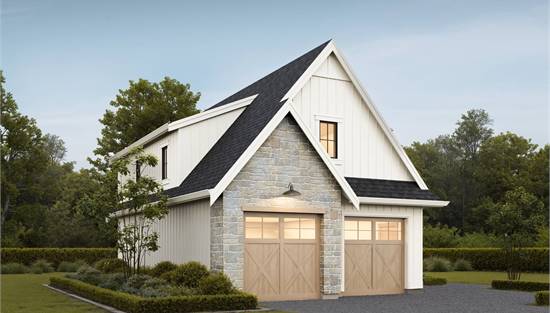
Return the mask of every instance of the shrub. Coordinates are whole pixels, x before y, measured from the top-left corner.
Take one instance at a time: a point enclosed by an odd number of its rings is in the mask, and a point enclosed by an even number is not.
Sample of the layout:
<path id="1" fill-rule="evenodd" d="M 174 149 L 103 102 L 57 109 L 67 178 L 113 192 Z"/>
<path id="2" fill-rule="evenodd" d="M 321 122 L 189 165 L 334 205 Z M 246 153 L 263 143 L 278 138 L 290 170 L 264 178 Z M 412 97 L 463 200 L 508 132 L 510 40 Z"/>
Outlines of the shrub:
<path id="1" fill-rule="evenodd" d="M 45 272 L 43 270 L 42 267 L 38 266 L 31 266 L 30 268 L 30 272 L 33 274 L 41 274 Z"/>
<path id="2" fill-rule="evenodd" d="M 167 286 L 167 282 L 165 280 L 158 278 L 153 278 L 155 277 L 147 279 L 144 283 L 143 282 L 142 288 L 152 288 L 156 289 L 160 288 L 165 287 Z"/>
<path id="3" fill-rule="evenodd" d="M 98 285 L 100 287 L 109 289 L 114 290 L 120 290 L 124 284 L 126 280 L 126 279 L 123 273 L 113 273 L 111 274 L 104 274 L 102 278 L 102 282 Z"/>
<path id="4" fill-rule="evenodd" d="M 92 264 L 97 261 L 104 258 L 116 258 L 118 252 L 113 248 L 2 248 L 0 251 L 0 257 L 3 263 L 12 263 L 14 262 L 29 265 L 40 259 L 46 260 L 56 267 L 63 261 L 72 262 L 79 260 L 84 260 L 87 264 Z"/>
<path id="5" fill-rule="evenodd" d="M 190 288 L 194 288 L 198 287 L 198 282 L 209 274 L 208 269 L 203 265 L 198 262 L 193 261 L 178 266 L 175 270 L 169 272 L 161 276 L 161 277 L 176 285 Z"/>
<path id="6" fill-rule="evenodd" d="M 101 283 L 102 281 L 101 276 L 101 272 L 94 268 L 88 265 L 84 265 L 78 269 L 77 273 L 73 275 L 69 276 L 90 284 L 97 285 Z"/>
<path id="7" fill-rule="evenodd" d="M 159 277 L 163 274 L 174 270 L 178 267 L 173 263 L 168 261 L 164 261 L 157 264 L 151 269 L 150 274 L 150 275 L 155 277 Z"/>
<path id="8" fill-rule="evenodd" d="M 433 226 L 426 224 L 423 229 L 423 242 L 425 247 L 435 248 L 442 247 L 456 247 L 456 234 L 457 229 L 453 227 L 450 228 L 446 225 L 440 226 L 442 225 Z"/>
<path id="9" fill-rule="evenodd" d="M 549 291 L 547 290 L 543 291 L 539 291 L 535 293 L 535 303 L 538 305 L 544 305 L 548 306 L 549 304 Z"/>
<path id="10" fill-rule="evenodd" d="M 45 260 L 41 259 L 34 262 L 31 267 L 31 271 L 34 273 L 46 273 L 53 272 L 54 270 L 51 263 Z"/>
<path id="11" fill-rule="evenodd" d="M 426 259 L 426 269 L 427 271 L 438 272 L 446 272 L 454 270 L 450 261 L 444 258 L 436 257 L 433 257 Z"/>
<path id="12" fill-rule="evenodd" d="M 509 290 L 531 291 L 535 291 L 548 290 L 550 286 L 550 284 L 541 282 L 522 281 L 500 280 L 493 280 L 491 284 L 492 288 L 496 289 Z"/>
<path id="13" fill-rule="evenodd" d="M 494 235 L 482 233 L 483 232 L 476 232 L 474 233 L 468 233 L 462 236 L 458 237 L 456 241 L 457 247 L 466 248 L 473 248 L 494 247 L 499 247 L 502 245 L 501 240 Z"/>
<path id="14" fill-rule="evenodd" d="M 22 264 L 18 263 L 9 263 L 5 264 L 2 264 L 1 269 L 1 274 L 21 274 L 30 272 L 30 269 L 26 266 Z"/>
<path id="15" fill-rule="evenodd" d="M 466 260 L 462 259 L 459 259 L 455 261 L 454 266 L 454 271 L 472 271 L 472 266 L 470 262 Z"/>
<path id="16" fill-rule="evenodd" d="M 423 279 L 423 284 L 428 286 L 431 285 L 443 285 L 447 284 L 447 280 L 444 278 L 440 278 L 428 276 L 424 276 Z"/>
<path id="17" fill-rule="evenodd" d="M 106 258 L 98 261 L 94 264 L 94 268 L 104 273 L 117 273 L 124 272 L 124 271 L 128 266 L 123 260 L 116 258 Z"/>
<path id="18" fill-rule="evenodd" d="M 151 279 L 151 277 L 147 275 L 137 274 L 130 277 L 129 277 L 126 283 L 127 286 L 131 288 L 140 289 L 144 284 L 144 283 L 150 279 Z"/>
<path id="19" fill-rule="evenodd" d="M 147 313 L 170 312 L 178 313 L 208 311 L 239 310 L 248 310 L 257 308 L 257 298 L 253 295 L 243 292 L 239 292 L 228 295 L 199 295 L 153 298 L 144 298 L 137 296 L 98 287 L 81 282 L 66 278 L 53 277 L 49 279 L 51 286 L 71 292 L 94 301 L 99 302 L 129 313 Z"/>
<path id="20" fill-rule="evenodd" d="M 212 273 L 207 276 L 202 278 L 198 284 L 198 288 L 201 294 L 208 295 L 230 294 L 230 293 L 234 292 L 234 288 L 229 278 L 225 274 L 221 273 Z"/>
<path id="21" fill-rule="evenodd" d="M 454 262 L 458 259 L 464 259 L 470 261 L 474 270 L 503 271 L 507 269 L 505 256 L 502 249 L 496 248 L 440 248 L 434 249 L 428 248 L 424 250 L 424 258 L 428 258 L 434 256 L 446 258 Z M 521 254 L 521 270 L 533 272 L 548 272 L 549 268 L 549 248 L 523 248 Z"/>
<path id="22" fill-rule="evenodd" d="M 78 263 L 74 262 L 70 262 L 62 261 L 57 268 L 57 271 L 60 272 L 76 272 L 82 265 Z"/>

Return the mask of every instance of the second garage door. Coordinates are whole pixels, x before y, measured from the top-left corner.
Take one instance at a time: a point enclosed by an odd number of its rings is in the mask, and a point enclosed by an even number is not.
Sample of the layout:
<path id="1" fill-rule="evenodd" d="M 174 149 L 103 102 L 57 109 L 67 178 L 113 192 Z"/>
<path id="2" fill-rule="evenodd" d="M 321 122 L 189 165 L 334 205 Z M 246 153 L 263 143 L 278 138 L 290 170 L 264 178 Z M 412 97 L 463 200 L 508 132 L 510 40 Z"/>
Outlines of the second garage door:
<path id="1" fill-rule="evenodd" d="M 295 300 L 320 298 L 319 278 L 319 228 L 317 215 L 277 214 L 246 213 L 245 219 L 244 289 L 257 295 L 260 300 Z"/>
<path id="2" fill-rule="evenodd" d="M 344 230 L 345 234 L 345 295 L 358 295 L 403 293 L 403 244 L 404 240 L 403 221 L 399 219 L 346 218 Z"/>

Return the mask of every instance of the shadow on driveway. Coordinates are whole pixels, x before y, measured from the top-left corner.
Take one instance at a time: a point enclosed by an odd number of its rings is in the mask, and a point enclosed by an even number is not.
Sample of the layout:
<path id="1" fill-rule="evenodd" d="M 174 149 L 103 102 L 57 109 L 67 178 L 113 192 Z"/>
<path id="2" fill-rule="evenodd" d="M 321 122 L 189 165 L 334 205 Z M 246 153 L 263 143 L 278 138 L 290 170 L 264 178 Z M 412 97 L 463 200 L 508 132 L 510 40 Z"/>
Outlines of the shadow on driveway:
<path id="1" fill-rule="evenodd" d="M 310 313 L 395 313 L 401 312 L 406 313 L 489 313 L 548 312 L 548 307 L 539 307 L 534 305 L 534 293 L 526 292 L 496 290 L 484 285 L 462 284 L 450 284 L 443 286 L 426 286 L 424 291 L 410 294 L 377 296 L 349 297 L 343 297 L 336 300 L 318 300 L 271 302 L 264 302 L 260 306 L 289 312 Z"/>

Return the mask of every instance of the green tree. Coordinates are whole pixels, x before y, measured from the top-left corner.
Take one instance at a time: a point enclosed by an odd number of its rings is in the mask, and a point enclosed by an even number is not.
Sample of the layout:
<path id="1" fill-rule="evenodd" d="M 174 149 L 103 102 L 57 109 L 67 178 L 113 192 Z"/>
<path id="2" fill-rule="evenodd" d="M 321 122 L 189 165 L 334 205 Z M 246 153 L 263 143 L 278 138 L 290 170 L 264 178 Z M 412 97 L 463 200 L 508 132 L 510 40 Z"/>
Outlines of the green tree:
<path id="1" fill-rule="evenodd" d="M 142 79 L 131 81 L 129 87 L 124 90 L 119 90 L 119 93 L 110 104 L 114 110 L 107 110 L 100 121 L 103 126 L 101 136 L 98 140 L 98 146 L 93 153 L 104 160 L 90 160 L 100 170 L 105 164 L 106 158 L 124 148 L 167 122 L 173 121 L 193 115 L 199 112 L 196 106 L 201 94 L 192 92 L 189 84 L 183 84 L 172 78 L 166 77 L 158 83 Z"/>
<path id="2" fill-rule="evenodd" d="M 131 266 L 125 272 L 126 276 L 139 274 L 148 252 L 158 250 L 158 233 L 152 229 L 154 223 L 162 219 L 168 213 L 167 198 L 163 191 L 163 187 L 155 179 L 142 175 L 138 178 L 130 177 L 131 173 L 130 168 L 136 168 L 135 164 L 139 162 L 141 172 L 148 166 L 156 166 L 158 160 L 153 156 L 144 154 L 142 148 L 136 148 L 126 156 L 111 163 L 111 169 L 108 175 L 128 178 L 118 187 L 116 211 L 123 216 L 119 220 L 120 225 L 117 240 L 117 247 L 124 261 Z"/>
<path id="3" fill-rule="evenodd" d="M 498 202 L 495 206 L 489 217 L 489 222 L 493 229 L 493 231 L 504 243 L 504 248 L 508 261 L 508 278 L 512 280 L 519 280 L 522 260 L 521 255 L 521 249 L 526 246 L 531 245 L 536 241 L 539 229 L 544 225 L 544 207 L 542 201 L 522 187 L 506 192 L 502 201 Z"/>
<path id="4" fill-rule="evenodd" d="M 45 169 L 47 165 L 45 159 L 47 156 L 44 152 L 43 146 L 44 142 L 42 133 L 36 124 L 35 120 L 20 113 L 13 95 L 5 90 L 5 79 L 2 72 L 0 72 L 0 113 L 1 117 L 0 130 L 1 176 L 1 182 L 2 186 L 1 191 L 1 207 L 2 211 L 1 218 L 2 227 L 8 217 L 17 207 L 21 202 L 21 198 L 36 198 L 34 191 L 36 175 L 40 175 Z"/>

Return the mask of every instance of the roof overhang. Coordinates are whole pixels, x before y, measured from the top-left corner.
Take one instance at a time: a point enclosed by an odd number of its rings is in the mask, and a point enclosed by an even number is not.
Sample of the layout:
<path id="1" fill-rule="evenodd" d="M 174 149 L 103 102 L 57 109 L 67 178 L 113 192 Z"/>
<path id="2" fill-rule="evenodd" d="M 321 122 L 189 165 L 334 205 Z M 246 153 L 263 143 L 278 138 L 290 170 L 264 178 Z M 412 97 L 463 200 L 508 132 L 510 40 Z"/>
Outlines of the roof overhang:
<path id="1" fill-rule="evenodd" d="M 172 206 L 193 201 L 210 198 L 210 190 L 202 190 L 199 191 L 183 195 L 169 198 L 167 201 L 167 206 Z M 114 212 L 109 215 L 110 218 L 119 218 L 133 214 L 129 210 L 125 209 Z M 151 202 L 153 205 L 157 201 Z M 134 213 L 139 213 L 139 211 L 138 211 Z"/>
<path id="2" fill-rule="evenodd" d="M 359 197 L 360 204 L 379 205 L 387 205 L 404 206 L 425 207 L 438 208 L 447 206 L 450 202 L 449 201 L 435 200 L 410 199 L 392 198 L 365 197 L 364 197 Z"/>
<path id="3" fill-rule="evenodd" d="M 216 108 L 199 113 L 176 121 L 164 124 L 150 133 L 118 152 L 110 158 L 111 162 L 124 156 L 136 147 L 145 145 L 168 133 L 187 126 L 198 123 L 203 121 L 250 105 L 258 95 L 255 95 L 240 99 Z"/>

